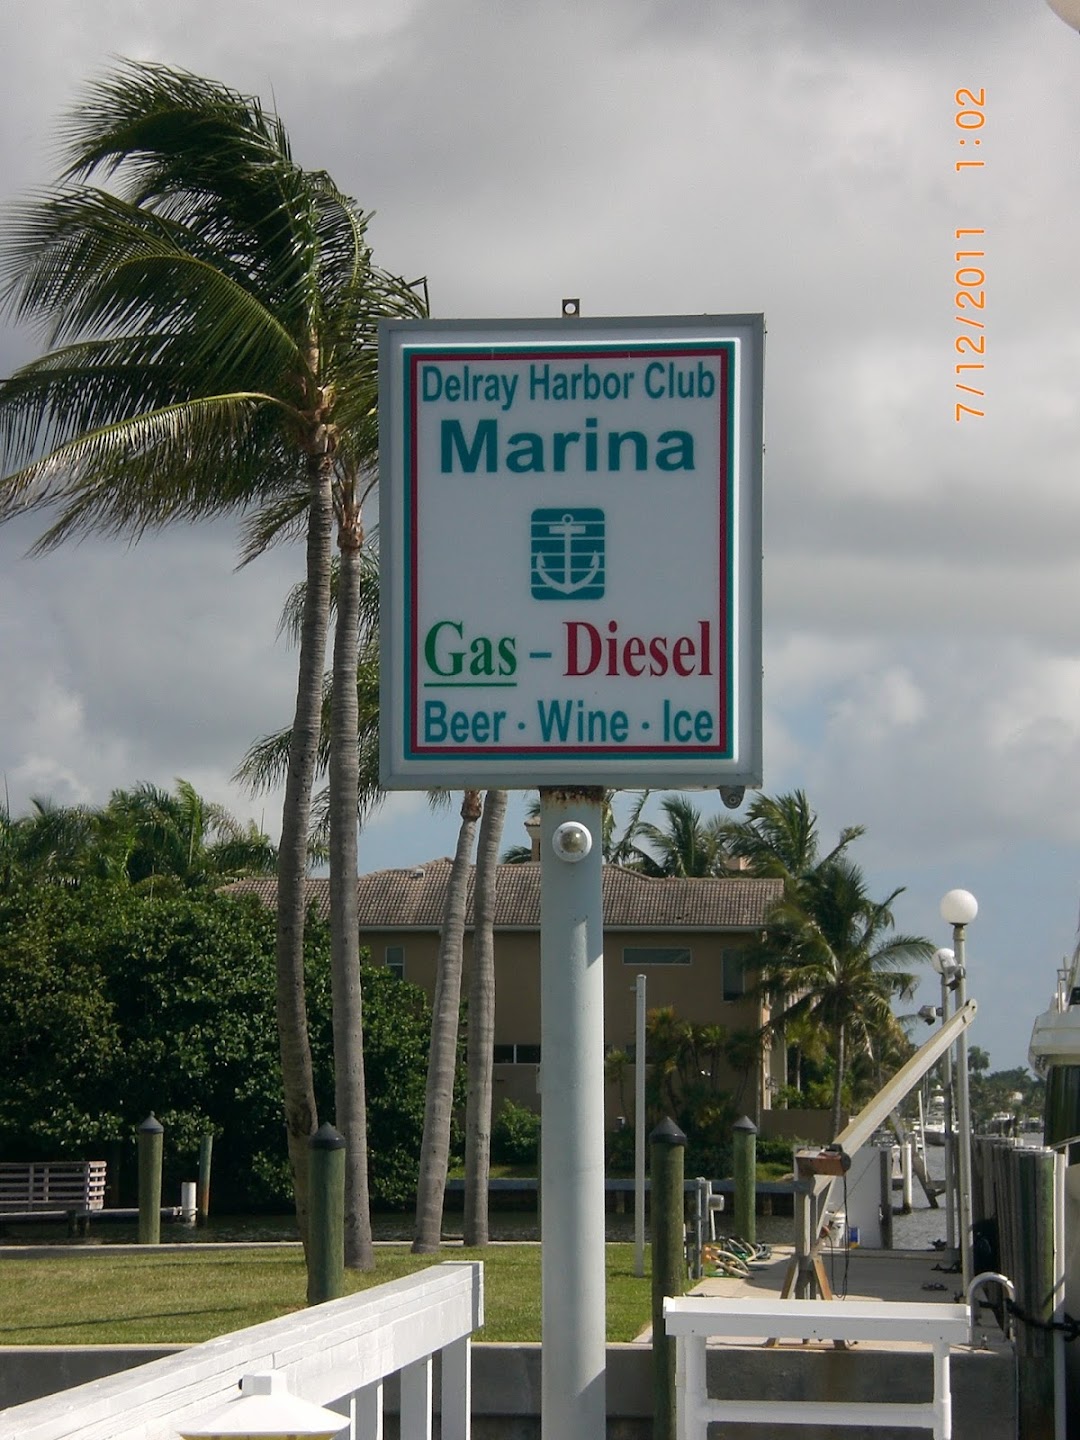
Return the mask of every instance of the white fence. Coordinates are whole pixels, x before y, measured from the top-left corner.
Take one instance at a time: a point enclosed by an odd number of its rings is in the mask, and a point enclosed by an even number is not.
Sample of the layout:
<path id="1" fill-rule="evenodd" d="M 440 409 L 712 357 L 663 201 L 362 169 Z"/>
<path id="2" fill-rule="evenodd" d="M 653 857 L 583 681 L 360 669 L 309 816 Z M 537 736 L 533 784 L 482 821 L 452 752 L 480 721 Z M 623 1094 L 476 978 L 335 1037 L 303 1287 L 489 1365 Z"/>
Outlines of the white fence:
<path id="1" fill-rule="evenodd" d="M 383 1380 L 400 1371 L 401 1440 L 429 1440 L 432 1435 L 433 1356 L 441 1355 L 441 1433 L 444 1440 L 469 1440 L 471 1400 L 470 1334 L 483 1323 L 482 1263 L 446 1263 L 352 1296 L 223 1336 L 164 1359 L 0 1412 L 0 1440 L 175 1440 L 182 1423 L 194 1421 L 235 1395 L 243 1373 L 269 1371 L 283 1374 L 291 1394 L 335 1410 L 351 1421 L 348 1440 L 382 1440 Z"/>

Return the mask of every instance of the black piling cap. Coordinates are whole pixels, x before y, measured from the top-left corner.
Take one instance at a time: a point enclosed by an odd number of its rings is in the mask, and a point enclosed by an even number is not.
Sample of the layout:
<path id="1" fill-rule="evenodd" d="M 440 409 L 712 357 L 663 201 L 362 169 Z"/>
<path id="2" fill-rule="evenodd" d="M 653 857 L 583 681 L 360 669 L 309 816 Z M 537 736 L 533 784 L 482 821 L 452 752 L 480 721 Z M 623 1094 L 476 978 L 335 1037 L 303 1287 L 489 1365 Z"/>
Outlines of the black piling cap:
<path id="1" fill-rule="evenodd" d="M 654 1129 L 649 1136 L 650 1144 L 665 1144 L 671 1146 L 684 1146 L 688 1143 L 686 1136 L 670 1117 L 665 1117 Z"/>
<path id="2" fill-rule="evenodd" d="M 749 1117 L 744 1115 L 743 1117 L 734 1123 L 732 1127 L 734 1131 L 750 1133 L 756 1135 L 759 1129 Z"/>
<path id="3" fill-rule="evenodd" d="M 138 1133 L 147 1134 L 163 1134 L 163 1127 L 151 1111 L 149 1116 L 138 1126 Z"/>
<path id="4" fill-rule="evenodd" d="M 328 1122 L 324 1122 L 309 1141 L 310 1148 L 324 1150 L 337 1150 L 345 1147 L 346 1142 L 339 1132 Z"/>

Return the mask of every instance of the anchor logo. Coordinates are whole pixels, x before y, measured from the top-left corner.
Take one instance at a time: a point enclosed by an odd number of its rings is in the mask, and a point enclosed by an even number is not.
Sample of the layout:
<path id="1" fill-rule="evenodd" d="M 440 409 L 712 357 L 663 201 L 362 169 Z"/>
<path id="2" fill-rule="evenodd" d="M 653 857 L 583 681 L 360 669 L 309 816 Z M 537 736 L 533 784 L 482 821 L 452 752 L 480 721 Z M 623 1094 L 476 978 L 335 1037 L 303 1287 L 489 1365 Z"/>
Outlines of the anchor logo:
<path id="1" fill-rule="evenodd" d="M 603 510 L 593 508 L 541 509 L 531 512 L 531 595 L 536 599 L 557 600 L 572 597 L 576 600 L 603 598 L 605 586 L 605 519 Z"/>

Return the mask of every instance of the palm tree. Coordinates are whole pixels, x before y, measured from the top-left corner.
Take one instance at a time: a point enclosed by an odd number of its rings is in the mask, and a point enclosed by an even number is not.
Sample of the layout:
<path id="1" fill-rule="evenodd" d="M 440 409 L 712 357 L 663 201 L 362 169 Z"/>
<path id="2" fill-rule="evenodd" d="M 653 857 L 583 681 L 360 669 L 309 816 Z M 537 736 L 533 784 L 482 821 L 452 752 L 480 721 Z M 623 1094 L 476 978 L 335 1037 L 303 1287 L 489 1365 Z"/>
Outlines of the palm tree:
<path id="1" fill-rule="evenodd" d="M 128 62 L 93 86 L 64 127 L 66 169 L 61 187 L 18 208 L 0 246 L 0 296 L 13 318 L 42 328 L 50 350 L 0 386 L 0 442 L 5 466 L 0 519 L 44 506 L 57 509 L 38 551 L 83 532 L 142 534 L 148 527 L 261 504 L 263 533 L 307 518 L 307 585 L 279 858 L 276 992 L 288 1140 L 302 1234 L 306 1232 L 307 1142 L 317 1125 L 303 988 L 303 936 L 309 812 L 320 725 L 335 485 L 348 487 L 373 462 L 373 334 L 380 313 L 420 313 L 422 304 L 409 285 L 373 267 L 364 234 L 368 217 L 324 174 L 295 164 L 282 122 L 255 99 L 166 66 Z M 347 1033 L 360 1044 L 359 1015 L 346 1017 Z M 113 191 L 89 183 L 99 174 L 114 183 Z"/>
<path id="2" fill-rule="evenodd" d="M 3 815 L 4 888 L 10 890 L 21 881 L 36 884 L 57 885 L 73 889 L 95 880 L 126 882 L 132 845 L 131 831 L 106 812 L 86 805 L 62 806 L 47 798 L 32 797 L 30 814 L 12 820 L 6 808 Z"/>
<path id="3" fill-rule="evenodd" d="M 725 822 L 717 816 L 703 821 L 700 811 L 683 795 L 666 796 L 660 803 L 666 824 L 658 824 L 636 820 L 624 863 L 654 877 L 674 876 L 699 878 L 716 875 L 726 868 L 722 828 Z M 639 845 L 642 840 L 651 848 L 652 853 Z"/>
<path id="4" fill-rule="evenodd" d="M 128 836 L 126 870 L 130 884 L 157 893 L 222 884 L 245 875 L 274 873 L 277 850 L 252 822 L 244 827 L 224 806 L 205 800 L 187 780 L 177 779 L 175 795 L 145 782 L 129 790 L 114 790 L 101 817 L 119 836 Z"/>
<path id="5" fill-rule="evenodd" d="M 764 984 L 773 985 L 787 998 L 783 1010 L 771 1021 L 774 1027 L 790 1019 L 811 1018 L 831 1036 L 834 1067 L 832 1111 L 833 1134 L 838 1133 L 850 1047 L 855 1044 L 873 1051 L 876 1033 L 891 1031 L 891 1000 L 911 995 L 917 977 L 899 968 L 908 961 L 929 958 L 934 948 L 929 939 L 905 934 L 891 934 L 894 923 L 891 907 L 902 887 L 879 903 L 870 898 L 860 868 L 844 857 L 821 864 L 802 881 L 800 898 L 787 898 L 772 916 L 771 927 L 757 949 Z"/>
<path id="6" fill-rule="evenodd" d="M 438 949 L 424 1124 L 417 1191 L 416 1234 L 411 1250 L 417 1254 L 434 1253 L 440 1246 L 442 1213 L 449 1158 L 449 1148 L 457 1054 L 464 933 L 469 870 L 476 826 L 481 814 L 481 791 L 465 790 L 461 810 L 461 823 L 447 888 L 447 900 Z"/>
<path id="7" fill-rule="evenodd" d="M 773 798 L 763 795 L 755 797 L 743 820 L 720 820 L 717 836 L 731 857 L 746 861 L 749 872 L 758 877 L 783 879 L 787 884 L 796 886 L 818 866 L 838 858 L 853 841 L 865 833 L 863 826 L 846 827 L 841 833 L 837 845 L 825 856 L 821 858 L 816 816 L 804 792 L 800 790 Z"/>
<path id="8" fill-rule="evenodd" d="M 347 475 L 334 491 L 340 556 L 331 576 L 330 607 L 336 613 L 333 670 L 322 682 L 322 722 L 316 756 L 316 769 L 329 771 L 326 814 L 331 859 L 330 886 L 331 975 L 335 1070 L 335 1119 L 346 1141 L 345 1262 L 353 1268 L 372 1269 L 374 1257 L 368 1202 L 368 1170 L 357 888 L 357 821 L 378 797 L 378 746 L 377 573 L 374 558 L 365 548 L 355 475 Z M 291 751 L 292 733 L 285 731 L 259 741 L 247 754 L 238 775 L 254 786 L 273 781 Z M 288 599 L 280 628 L 297 633 L 302 627 L 307 585 L 300 585 Z M 257 524 L 249 530 L 256 549 L 261 540 Z"/>
<path id="9" fill-rule="evenodd" d="M 369 548 L 361 556 L 361 612 L 355 684 L 357 728 L 355 743 L 357 752 L 356 812 L 361 823 L 385 797 L 379 782 L 379 727 L 378 586 L 377 562 Z M 249 748 L 232 777 L 253 793 L 278 788 L 286 779 L 292 735 L 288 726 L 258 738 Z M 330 766 L 334 680 L 332 670 L 323 675 L 322 708 L 316 763 L 316 777 L 326 777 Z M 315 794 L 312 803 L 312 825 L 309 837 L 309 859 L 323 861 L 327 858 L 330 800 L 328 788 Z M 287 597 L 279 624 L 279 632 L 299 644 L 305 587 L 301 581 Z M 339 567 L 334 564 L 331 582 L 331 615 L 336 617 Z"/>
<path id="10" fill-rule="evenodd" d="M 478 838 L 473 907 L 473 945 L 468 1008 L 464 1242 L 468 1247 L 488 1244 L 488 1211 L 495 1019 L 494 926 L 498 853 L 507 804 L 507 791 L 494 790 L 486 792 Z"/>

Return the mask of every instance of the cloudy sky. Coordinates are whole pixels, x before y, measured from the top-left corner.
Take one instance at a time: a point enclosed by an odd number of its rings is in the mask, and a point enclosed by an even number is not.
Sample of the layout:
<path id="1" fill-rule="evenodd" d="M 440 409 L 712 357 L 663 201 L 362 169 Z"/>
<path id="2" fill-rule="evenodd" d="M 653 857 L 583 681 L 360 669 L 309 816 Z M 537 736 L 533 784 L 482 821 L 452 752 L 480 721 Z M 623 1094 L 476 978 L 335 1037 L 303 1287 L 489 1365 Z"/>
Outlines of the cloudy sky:
<path id="1" fill-rule="evenodd" d="M 901 926 L 948 944 L 937 901 L 953 885 L 975 892 L 981 911 L 969 934 L 970 988 L 981 1006 L 972 1037 L 1000 1068 L 1024 1062 L 1033 1013 L 1044 1006 L 1078 923 L 1080 822 L 1080 385 L 1080 39 L 1040 0 L 416 0 L 236 1 L 10 0 L 0 24 L 0 196 L 9 199 L 52 178 L 56 119 L 117 55 L 186 66 L 277 104 L 302 162 L 324 168 L 371 210 L 377 259 L 400 274 L 429 276 L 433 313 L 445 317 L 552 317 L 569 294 L 591 315 L 764 312 L 767 325 L 765 412 L 765 786 L 770 793 L 805 787 L 829 837 L 850 822 L 869 828 L 857 851 L 879 894 L 907 886 L 897 908 Z M 294 656 L 275 636 L 281 599 L 302 570 L 302 554 L 283 549 L 237 575 L 235 531 L 227 525 L 153 535 L 134 547 L 88 541 L 42 559 L 23 559 L 37 529 L 21 521 L 0 530 L 0 767 L 15 814 L 35 795 L 98 804 L 114 786 L 181 777 L 277 831 L 280 797 L 247 798 L 229 780 L 248 743 L 291 716 Z M 985 402 L 954 390 L 957 334 L 955 229 L 984 229 L 985 291 Z M 364 830 L 361 868 L 410 863 L 452 850 L 454 817 L 429 817 L 422 798 L 400 795 Z M 0 371 L 31 357 L 34 338 L 0 328 Z M 984 126 L 966 132 L 955 123 L 961 86 L 983 97 Z M 957 398 L 986 412 L 955 421 Z"/>

